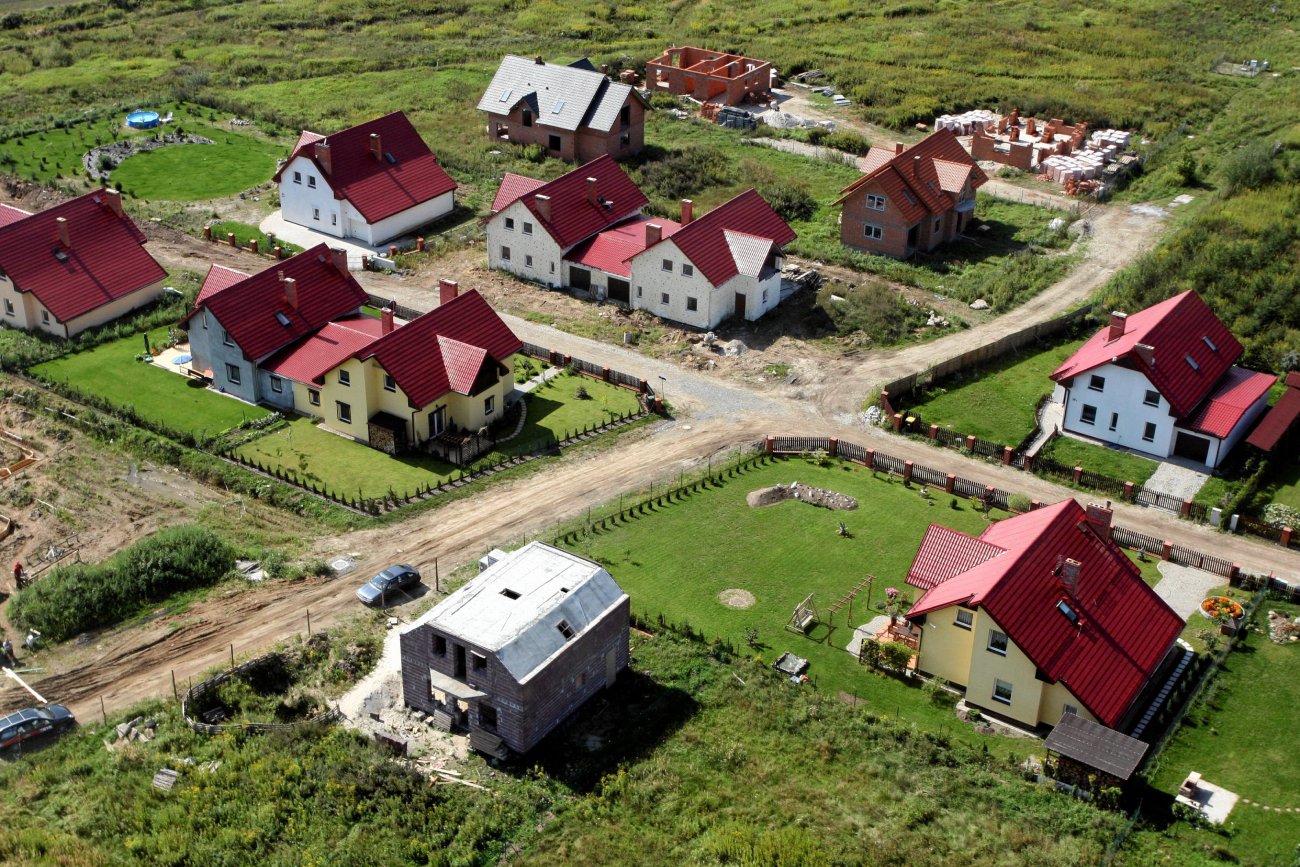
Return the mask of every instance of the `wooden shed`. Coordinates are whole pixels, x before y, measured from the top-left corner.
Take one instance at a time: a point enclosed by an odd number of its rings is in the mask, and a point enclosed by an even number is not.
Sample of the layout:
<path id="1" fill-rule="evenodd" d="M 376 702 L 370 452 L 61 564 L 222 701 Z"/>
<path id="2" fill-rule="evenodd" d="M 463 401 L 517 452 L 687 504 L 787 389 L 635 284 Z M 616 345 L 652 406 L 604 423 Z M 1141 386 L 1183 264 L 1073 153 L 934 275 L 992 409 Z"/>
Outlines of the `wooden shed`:
<path id="1" fill-rule="evenodd" d="M 1128 781 L 1146 753 L 1149 745 L 1142 741 L 1072 713 L 1065 713 L 1043 743 L 1050 762 L 1053 753 L 1057 755 L 1055 779 L 1093 790 L 1122 786 Z"/>

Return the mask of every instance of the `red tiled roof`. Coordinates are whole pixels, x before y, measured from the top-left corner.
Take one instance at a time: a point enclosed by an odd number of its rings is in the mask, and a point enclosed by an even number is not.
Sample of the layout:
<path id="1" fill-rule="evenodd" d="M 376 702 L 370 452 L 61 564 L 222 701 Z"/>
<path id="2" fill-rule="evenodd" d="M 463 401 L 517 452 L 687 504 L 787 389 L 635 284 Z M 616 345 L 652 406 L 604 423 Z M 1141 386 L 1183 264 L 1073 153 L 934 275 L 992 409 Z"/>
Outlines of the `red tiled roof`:
<path id="1" fill-rule="evenodd" d="M 1292 372 L 1287 374 L 1285 381 L 1287 388 L 1280 399 L 1266 414 L 1261 421 L 1247 438 L 1247 443 L 1267 452 L 1272 452 L 1300 417 L 1300 372 Z"/>
<path id="2" fill-rule="evenodd" d="M 448 392 L 468 393 L 484 361 L 489 357 L 498 363 L 522 349 L 522 341 L 514 335 L 488 303 L 474 290 L 469 290 L 353 354 L 362 359 L 373 357 L 401 388 L 413 408 L 425 408 Z M 480 357 L 472 350 L 482 350 Z"/>
<path id="3" fill-rule="evenodd" d="M 0 203 L 0 227 L 5 226 L 31 216 L 31 212 L 26 211 L 6 204 Z"/>
<path id="4" fill-rule="evenodd" d="M 1121 720 L 1184 627 L 1182 619 L 1142 581 L 1138 568 L 1112 543 L 1104 542 L 1086 527 L 1086 512 L 1071 498 L 1060 503 L 998 522 L 987 528 L 977 540 L 1007 551 L 934 586 L 917 601 L 907 616 L 914 617 L 960 602 L 979 605 L 1048 679 L 1060 682 L 1102 723 L 1112 727 Z M 1076 588 L 1066 592 L 1056 573 L 1063 557 L 1081 563 Z M 1079 616 L 1074 624 L 1056 606 L 1064 600 Z"/>
<path id="5" fill-rule="evenodd" d="M 680 224 L 668 219 L 638 215 L 601 232 L 574 247 L 564 258 L 569 261 L 612 274 L 626 277 L 630 276 L 630 259 L 647 249 L 645 225 L 653 223 L 661 227 L 661 238 L 671 236 L 680 229 Z"/>
<path id="6" fill-rule="evenodd" d="M 218 291 L 248 278 L 251 275 L 217 264 L 212 264 L 208 272 L 194 303 L 195 309 Z"/>
<path id="7" fill-rule="evenodd" d="M 436 158 L 404 113 L 399 111 L 326 136 L 304 131 L 289 159 L 274 176 L 276 183 L 295 157 L 304 156 L 314 161 L 334 193 L 335 198 L 348 200 L 368 222 L 374 223 L 456 189 L 457 185 L 440 166 Z M 329 144 L 332 170 L 327 173 L 315 155 L 315 144 L 321 141 Z M 384 157 L 377 157 L 371 150 L 371 134 L 378 134 Z"/>
<path id="8" fill-rule="evenodd" d="M 567 249 L 637 212 L 648 203 L 648 199 L 609 155 L 602 156 L 522 195 L 519 199 L 538 220 L 562 249 Z M 537 195 L 550 196 L 550 220 L 543 219 L 536 205 Z M 588 177 L 596 178 L 596 204 L 588 200 L 587 183 Z"/>
<path id="9" fill-rule="evenodd" d="M 864 175 L 844 189 L 835 204 L 841 204 L 848 198 L 878 185 L 889 199 L 903 211 L 906 220 L 915 220 L 926 214 L 942 214 L 956 205 L 958 196 L 968 179 L 972 190 L 981 186 L 989 179 L 958 141 L 952 130 L 943 129 L 935 132 L 922 141 L 900 153 L 891 154 L 886 149 L 881 156 L 875 156 L 877 148 L 871 149 L 864 164 L 867 170 Z"/>
<path id="10" fill-rule="evenodd" d="M 359 350 L 364 348 L 381 336 L 382 322 L 374 317 L 360 315 L 328 323 L 299 342 L 280 351 L 260 366 L 264 369 L 285 378 L 306 384 L 320 381 L 323 376 Z"/>
<path id="11" fill-rule="evenodd" d="M 66 322 L 163 279 L 167 273 L 144 248 L 146 240 L 129 216 L 119 215 L 110 204 L 111 193 L 100 189 L 0 226 L 0 265 L 20 292 L 30 292 L 60 322 Z M 71 247 L 61 245 L 57 219 L 66 219 Z"/>
<path id="12" fill-rule="evenodd" d="M 526 193 L 531 192 L 546 184 L 546 181 L 508 172 L 504 175 L 491 207 L 491 213 L 497 213 Z"/>
<path id="13" fill-rule="evenodd" d="M 1004 552 L 1004 550 L 963 533 L 932 523 L 928 528 L 907 576 L 907 583 L 922 590 L 928 590 Z"/>
<path id="14" fill-rule="evenodd" d="M 796 239 L 796 234 L 755 190 L 751 188 L 681 228 L 672 237 L 672 242 L 695 266 L 712 286 L 720 285 L 739 273 L 739 265 L 726 236 L 727 232 L 741 233 L 768 240 L 777 247 L 781 247 Z"/>
<path id="15" fill-rule="evenodd" d="M 1171 406 L 1176 415 L 1187 416 L 1201 402 L 1243 353 L 1241 345 L 1194 290 L 1189 290 L 1127 317 L 1124 333 L 1114 340 L 1109 340 L 1109 326 L 1104 327 L 1050 375 L 1054 381 L 1061 382 L 1110 362 L 1123 363 L 1144 374 Z M 1150 364 L 1144 361 L 1136 348 L 1139 344 L 1152 347 Z"/>
<path id="16" fill-rule="evenodd" d="M 186 320 L 203 307 L 209 309 L 248 359 L 258 361 L 314 332 L 326 323 L 355 311 L 367 301 L 367 294 L 350 273 L 337 267 L 331 250 L 322 243 L 254 275 L 214 293 L 187 316 Z M 295 280 L 298 300 L 298 308 L 292 308 L 287 301 L 280 275 Z M 286 322 L 280 321 L 276 314 L 281 314 Z"/>
<path id="17" fill-rule="evenodd" d="M 1227 437 L 1259 398 L 1263 397 L 1277 380 L 1276 376 L 1235 367 L 1231 367 L 1224 375 L 1212 393 L 1208 395 L 1191 415 L 1179 421 L 1178 426 L 1185 429 L 1201 432 L 1222 439 Z"/>

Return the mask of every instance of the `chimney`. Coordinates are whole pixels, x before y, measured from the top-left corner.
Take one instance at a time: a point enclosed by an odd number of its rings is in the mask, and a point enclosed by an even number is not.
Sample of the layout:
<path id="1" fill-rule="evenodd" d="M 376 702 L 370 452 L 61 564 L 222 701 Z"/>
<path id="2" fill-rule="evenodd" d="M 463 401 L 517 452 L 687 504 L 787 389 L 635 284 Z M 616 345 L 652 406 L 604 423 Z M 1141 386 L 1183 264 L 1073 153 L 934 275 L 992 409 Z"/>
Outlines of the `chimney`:
<path id="1" fill-rule="evenodd" d="M 284 297 L 289 307 L 293 310 L 297 310 L 299 305 L 298 292 L 295 279 L 290 277 L 282 279 L 282 284 L 284 288 Z"/>
<path id="2" fill-rule="evenodd" d="M 388 307 L 384 307 L 381 311 L 381 335 L 388 335 L 394 330 L 394 316 L 392 308 Z"/>
<path id="3" fill-rule="evenodd" d="M 444 305 L 455 299 L 458 295 L 459 288 L 457 282 L 452 280 L 440 279 L 439 281 L 440 299 L 439 304 Z"/>
<path id="4" fill-rule="evenodd" d="M 1009 141 L 1014 142 L 1019 141 L 1020 135 L 1020 127 L 1014 124 L 1009 127 Z"/>
<path id="5" fill-rule="evenodd" d="M 1117 339 L 1124 334 L 1127 316 L 1127 314 L 1116 311 L 1112 311 L 1108 329 L 1107 341 L 1112 341 Z"/>
<path id="6" fill-rule="evenodd" d="M 383 154 L 381 138 L 379 133 L 372 133 L 370 136 L 370 151 L 377 160 L 383 160 Z"/>
<path id="7" fill-rule="evenodd" d="M 606 76 L 608 76 L 610 67 L 608 63 L 603 63 L 600 67 L 601 73 Z"/>
<path id="8" fill-rule="evenodd" d="M 537 194 L 534 199 L 536 208 L 542 220 L 550 223 L 551 215 L 551 209 L 550 211 L 551 200 L 549 196 L 544 194 Z"/>
<path id="9" fill-rule="evenodd" d="M 544 65 L 544 61 L 542 55 L 537 55 L 535 58 L 535 65 Z"/>
<path id="10" fill-rule="evenodd" d="M 315 143 L 315 157 L 321 165 L 323 172 L 327 175 L 332 175 L 332 159 L 329 144 L 323 140 Z"/>
<path id="11" fill-rule="evenodd" d="M 332 263 L 342 276 L 347 276 L 349 273 L 346 250 L 339 248 L 331 248 L 329 250 Z"/>
<path id="12" fill-rule="evenodd" d="M 681 199 L 681 225 L 685 226 L 691 223 L 693 219 L 693 201 L 689 199 Z"/>
<path id="13" fill-rule="evenodd" d="M 645 226 L 645 240 L 647 248 L 659 242 L 662 236 L 662 229 L 661 225 L 654 223 L 647 223 Z"/>
<path id="14" fill-rule="evenodd" d="M 1113 512 L 1108 501 L 1105 506 L 1089 503 L 1086 508 L 1086 522 L 1097 535 L 1106 540 L 1111 539 L 1111 531 Z"/>
<path id="15" fill-rule="evenodd" d="M 1065 588 L 1072 592 L 1077 588 L 1081 565 L 1079 561 L 1067 558 L 1064 562 L 1061 575 L 1061 581 Z"/>
<path id="16" fill-rule="evenodd" d="M 894 149 L 895 156 L 900 155 L 906 150 L 906 145 L 901 142 L 895 142 Z"/>
<path id="17" fill-rule="evenodd" d="M 69 229 L 67 219 L 59 216 L 56 220 L 60 244 L 65 248 L 71 249 Z"/>
<path id="18" fill-rule="evenodd" d="M 913 177 L 919 178 L 919 169 L 922 157 L 918 155 L 919 156 L 914 156 L 912 164 L 912 173 Z"/>
<path id="19" fill-rule="evenodd" d="M 586 180 L 586 195 L 588 203 L 594 206 L 598 205 L 597 197 L 596 193 L 597 179 L 589 176 Z"/>
<path id="20" fill-rule="evenodd" d="M 100 193 L 105 196 L 104 200 L 112 211 L 120 218 L 124 218 L 125 216 L 119 191 L 111 189 L 104 189 Z"/>
<path id="21" fill-rule="evenodd" d="M 1150 367 L 1155 366 L 1154 351 L 1154 347 L 1146 344 L 1139 343 L 1134 346 L 1134 352 L 1146 366 Z"/>

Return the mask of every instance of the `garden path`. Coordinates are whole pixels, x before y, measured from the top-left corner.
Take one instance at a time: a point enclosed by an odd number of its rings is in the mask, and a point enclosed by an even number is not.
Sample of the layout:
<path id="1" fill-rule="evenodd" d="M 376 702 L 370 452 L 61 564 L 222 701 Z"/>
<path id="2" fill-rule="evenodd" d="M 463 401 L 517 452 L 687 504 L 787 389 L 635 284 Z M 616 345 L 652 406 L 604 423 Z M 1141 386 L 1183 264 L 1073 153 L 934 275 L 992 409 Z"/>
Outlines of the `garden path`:
<path id="1" fill-rule="evenodd" d="M 1158 468 L 1145 484 L 1145 487 L 1187 500 L 1194 498 L 1209 478 L 1207 474 L 1190 466 L 1186 466 L 1166 460 L 1161 462 Z"/>
<path id="2" fill-rule="evenodd" d="M 1220 576 L 1198 569 L 1167 562 L 1162 562 L 1156 565 L 1163 579 L 1155 585 L 1154 591 L 1184 620 L 1195 616 L 1201 602 L 1209 595 L 1211 590 L 1224 584 L 1224 579 Z M 1207 628 L 1210 621 L 1206 620 Z"/>

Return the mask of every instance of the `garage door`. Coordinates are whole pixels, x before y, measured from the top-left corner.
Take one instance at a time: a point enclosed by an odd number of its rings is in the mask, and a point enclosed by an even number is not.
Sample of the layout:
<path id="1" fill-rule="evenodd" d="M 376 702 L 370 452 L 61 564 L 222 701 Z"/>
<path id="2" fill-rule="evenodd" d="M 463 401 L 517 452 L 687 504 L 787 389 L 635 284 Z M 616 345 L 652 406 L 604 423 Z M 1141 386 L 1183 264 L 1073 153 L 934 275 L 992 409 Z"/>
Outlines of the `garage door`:
<path id="1" fill-rule="evenodd" d="M 630 300 L 630 282 L 612 277 L 608 279 L 608 299 L 619 303 L 628 304 Z"/>
<path id="2" fill-rule="evenodd" d="M 1175 439 L 1174 456 L 1185 458 L 1202 463 L 1207 463 L 1210 440 L 1179 431 Z"/>

